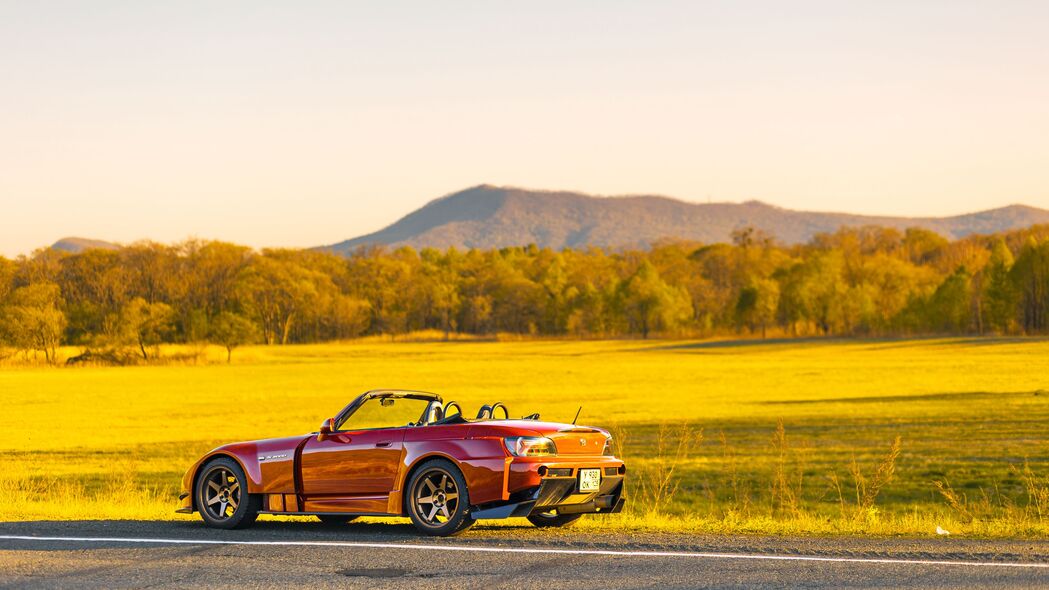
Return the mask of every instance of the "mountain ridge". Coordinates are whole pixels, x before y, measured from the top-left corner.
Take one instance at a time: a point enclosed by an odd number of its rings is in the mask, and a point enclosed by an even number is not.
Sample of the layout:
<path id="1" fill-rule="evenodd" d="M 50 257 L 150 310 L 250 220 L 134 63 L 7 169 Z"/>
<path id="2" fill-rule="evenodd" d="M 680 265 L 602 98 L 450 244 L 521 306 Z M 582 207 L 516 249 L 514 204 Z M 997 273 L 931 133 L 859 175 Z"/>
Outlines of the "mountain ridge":
<path id="1" fill-rule="evenodd" d="M 708 243 L 729 241 L 732 230 L 747 226 L 757 227 L 787 244 L 807 242 L 817 233 L 832 232 L 843 226 L 875 225 L 894 228 L 923 227 L 953 240 L 975 233 L 992 233 L 1049 222 L 1049 211 L 1020 204 L 946 217 L 904 217 L 793 210 L 754 200 L 742 202 L 693 203 L 659 195 L 594 196 L 570 191 L 535 190 L 484 184 L 439 197 L 381 230 L 318 248 L 345 254 L 361 246 L 375 245 L 449 248 L 494 248 L 532 244 L 555 249 L 597 247 L 647 247 L 660 239 L 685 239 Z"/>
<path id="2" fill-rule="evenodd" d="M 49 248 L 75 254 L 92 249 L 102 249 L 109 250 L 118 249 L 120 246 L 114 243 L 102 240 L 70 236 L 62 238 L 53 243 Z"/>

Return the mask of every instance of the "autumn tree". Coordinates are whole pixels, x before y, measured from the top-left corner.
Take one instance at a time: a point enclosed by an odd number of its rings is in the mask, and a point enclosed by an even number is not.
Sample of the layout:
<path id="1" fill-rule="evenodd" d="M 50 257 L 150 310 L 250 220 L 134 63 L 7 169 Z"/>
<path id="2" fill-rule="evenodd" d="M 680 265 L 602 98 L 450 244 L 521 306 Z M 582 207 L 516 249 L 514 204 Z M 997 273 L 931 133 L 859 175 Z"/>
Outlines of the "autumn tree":
<path id="1" fill-rule="evenodd" d="M 69 321 L 68 331 L 72 341 L 82 343 L 91 340 L 93 336 L 106 331 L 108 319 L 117 316 L 131 298 L 133 285 L 130 268 L 122 263 L 120 252 L 113 250 L 89 249 L 76 256 L 67 256 L 60 261 L 61 268 L 60 281 L 66 305 L 65 312 Z"/>
<path id="2" fill-rule="evenodd" d="M 639 332 L 646 340 L 652 331 L 673 329 L 692 316 L 691 304 L 687 293 L 683 289 L 672 286 L 663 281 L 658 272 L 649 261 L 643 260 L 635 273 L 621 284 L 618 295 L 620 303 L 632 332 Z"/>
<path id="3" fill-rule="evenodd" d="M 222 311 L 210 323 L 210 329 L 209 338 L 214 342 L 224 347 L 227 351 L 227 363 L 231 362 L 232 351 L 239 346 L 255 342 L 259 336 L 259 331 L 255 324 L 245 317 L 228 311 Z"/>
<path id="4" fill-rule="evenodd" d="M 14 262 L 0 255 L 0 303 L 4 302 L 13 288 L 13 280 L 17 270 L 17 264 Z"/>
<path id="5" fill-rule="evenodd" d="M 752 332 L 759 327 L 762 339 L 766 338 L 767 326 L 775 321 L 778 308 L 780 291 L 779 285 L 776 281 L 769 279 L 756 278 L 746 287 L 741 290 L 736 307 L 736 314 L 741 325 L 747 326 Z"/>
<path id="6" fill-rule="evenodd" d="M 143 360 L 149 360 L 150 355 L 158 356 L 158 346 L 163 342 L 169 342 L 173 331 L 175 316 L 174 310 L 168 305 L 162 302 L 150 303 L 138 296 L 128 303 L 119 313 L 112 331 L 112 343 L 119 345 L 136 347 Z"/>
<path id="7" fill-rule="evenodd" d="M 301 266 L 292 261 L 263 253 L 246 266 L 238 280 L 238 286 L 245 305 L 257 319 L 262 329 L 263 336 L 267 344 L 288 344 L 293 323 L 317 302 L 319 295 L 318 286 L 326 282 L 331 283 L 329 278 Z"/>
<path id="8" fill-rule="evenodd" d="M 421 284 L 424 294 L 425 318 L 424 323 L 434 321 L 448 339 L 450 333 L 458 329 L 458 317 L 462 304 L 458 282 L 459 271 L 458 264 L 459 258 L 458 253 L 453 247 L 446 254 L 432 248 L 427 248 L 420 253 L 421 263 Z"/>
<path id="9" fill-rule="evenodd" d="M 1032 237 L 1021 251 L 1010 271 L 1010 278 L 1018 300 L 1021 326 L 1026 334 L 1044 333 L 1049 325 L 1047 314 L 1049 307 L 1049 241 L 1038 243 Z"/>
<path id="10" fill-rule="evenodd" d="M 835 251 L 813 252 L 801 262 L 794 265 L 783 275 L 780 302 L 780 314 L 792 327 L 798 324 L 813 325 L 824 335 L 838 332 L 844 325 L 843 316 L 845 308 L 843 307 L 844 297 L 847 287 L 842 276 L 844 261 L 840 252 Z"/>
<path id="11" fill-rule="evenodd" d="M 369 310 L 371 315 L 369 323 L 375 334 L 406 332 L 408 320 L 408 311 L 406 303 L 406 287 L 413 285 L 415 271 L 418 267 L 418 256 L 412 248 L 403 248 L 391 253 L 381 248 L 368 248 L 360 250 L 350 257 L 347 263 L 349 275 L 352 281 L 351 294 L 370 302 Z"/>
<path id="12" fill-rule="evenodd" d="M 746 274 L 740 261 L 741 257 L 737 248 L 727 244 L 714 244 L 697 248 L 688 258 L 694 266 L 692 272 L 702 280 L 692 288 L 696 289 L 691 295 L 695 317 L 700 326 L 711 330 L 731 324 L 734 320 L 732 313 L 733 305 L 746 282 Z"/>
<path id="13" fill-rule="evenodd" d="M 9 296 L 0 316 L 0 330 L 3 334 L 3 339 L 13 347 L 26 353 L 33 351 L 42 352 L 49 364 L 57 363 L 57 349 L 61 343 L 67 320 L 60 308 L 62 304 L 60 290 L 57 284 L 49 282 L 38 282 L 14 290 Z"/>
<path id="14" fill-rule="evenodd" d="M 970 289 L 971 274 L 963 267 L 959 267 L 956 271 L 946 278 L 939 286 L 928 301 L 927 316 L 928 327 L 933 331 L 944 333 L 966 333 L 971 325 Z"/>
<path id="15" fill-rule="evenodd" d="M 901 246 L 903 254 L 914 264 L 928 264 L 935 263 L 945 250 L 949 244 L 948 240 L 930 230 L 914 227 L 906 230 Z"/>
<path id="16" fill-rule="evenodd" d="M 1014 257 L 1003 239 L 999 239 L 994 242 L 989 262 L 984 270 L 984 303 L 983 310 L 986 326 L 1001 333 L 1008 333 L 1015 322 L 1016 312 L 1016 301 L 1013 283 L 1010 278 L 1010 271 L 1014 262 Z"/>
<path id="17" fill-rule="evenodd" d="M 5 303 L 13 287 L 13 278 L 17 269 L 17 265 L 12 261 L 0 255 L 0 360 L 7 358 L 11 354 L 7 351 L 9 346 L 8 337 L 4 325 L 4 309 Z"/>

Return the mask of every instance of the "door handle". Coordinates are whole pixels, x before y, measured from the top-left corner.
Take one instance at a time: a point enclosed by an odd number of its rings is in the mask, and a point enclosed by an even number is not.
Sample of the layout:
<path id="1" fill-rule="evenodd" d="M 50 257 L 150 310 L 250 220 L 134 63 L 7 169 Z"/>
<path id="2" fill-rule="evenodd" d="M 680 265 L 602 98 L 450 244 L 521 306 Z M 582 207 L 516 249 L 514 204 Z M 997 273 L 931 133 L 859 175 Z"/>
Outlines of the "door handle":
<path id="1" fill-rule="evenodd" d="M 375 446 L 381 448 L 386 448 L 391 446 L 392 442 L 390 441 L 379 441 L 381 442 L 377 442 Z"/>

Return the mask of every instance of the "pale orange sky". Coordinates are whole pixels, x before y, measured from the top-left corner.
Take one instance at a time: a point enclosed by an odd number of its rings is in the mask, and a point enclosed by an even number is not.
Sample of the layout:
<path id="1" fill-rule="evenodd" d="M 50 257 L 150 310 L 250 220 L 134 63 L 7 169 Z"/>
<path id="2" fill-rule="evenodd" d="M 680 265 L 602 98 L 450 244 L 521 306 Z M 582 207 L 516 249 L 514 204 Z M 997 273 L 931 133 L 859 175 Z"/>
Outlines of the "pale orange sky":
<path id="1" fill-rule="evenodd" d="M 12 256 L 72 235 L 125 242 L 145 238 L 168 242 L 194 236 L 262 246 L 310 246 L 331 243 L 378 229 L 441 194 L 484 183 L 614 194 L 664 194 L 694 201 L 758 199 L 789 208 L 903 215 L 953 214 L 1017 203 L 1049 208 L 1049 3 L 972 1 L 792 2 L 730 0 L 722 2 L 571 2 L 491 3 L 447 2 L 0 3 L 0 255 Z"/>

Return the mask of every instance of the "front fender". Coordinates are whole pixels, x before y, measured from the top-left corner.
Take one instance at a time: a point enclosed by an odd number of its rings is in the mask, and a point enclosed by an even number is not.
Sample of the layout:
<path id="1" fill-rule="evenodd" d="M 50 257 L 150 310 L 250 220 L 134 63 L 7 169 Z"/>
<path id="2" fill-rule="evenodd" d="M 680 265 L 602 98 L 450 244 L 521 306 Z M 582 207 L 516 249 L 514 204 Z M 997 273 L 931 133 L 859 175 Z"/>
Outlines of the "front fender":
<path id="1" fill-rule="evenodd" d="M 182 513 L 191 513 L 197 510 L 194 499 L 194 486 L 199 469 L 214 457 L 226 457 L 238 463 L 248 479 L 247 486 L 248 493 L 260 493 L 262 488 L 261 475 L 257 458 L 249 461 L 244 460 L 244 449 L 227 449 L 229 445 L 214 449 L 195 461 L 185 473 L 182 479 L 179 496 L 180 506 L 176 511 Z"/>
<path id="2" fill-rule="evenodd" d="M 194 483 L 201 467 L 215 457 L 226 457 L 236 462 L 247 476 L 247 491 L 252 494 L 269 493 L 295 493 L 294 472 L 294 460 L 297 446 L 305 436 L 287 438 L 233 443 L 215 448 L 196 460 L 185 473 L 182 479 L 180 494 L 180 508 L 176 511 L 185 513 L 197 510 L 193 498 Z"/>

